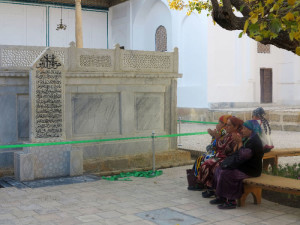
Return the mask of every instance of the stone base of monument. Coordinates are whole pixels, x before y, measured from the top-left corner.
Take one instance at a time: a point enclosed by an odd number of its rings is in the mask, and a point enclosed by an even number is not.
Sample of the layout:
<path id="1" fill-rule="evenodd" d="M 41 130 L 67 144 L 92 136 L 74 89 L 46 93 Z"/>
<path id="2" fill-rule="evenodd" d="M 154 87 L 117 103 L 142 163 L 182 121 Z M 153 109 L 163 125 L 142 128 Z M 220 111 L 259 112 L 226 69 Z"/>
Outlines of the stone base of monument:
<path id="1" fill-rule="evenodd" d="M 16 180 L 23 181 L 28 181 L 38 179 L 48 178 L 52 177 L 71 176 L 77 176 L 83 174 L 83 156 L 82 151 L 78 150 L 72 150 L 72 145 L 66 145 L 60 146 L 48 146 L 32 147 L 24 148 L 23 152 L 18 152 L 14 153 L 14 168 L 15 176 Z"/>
<path id="2" fill-rule="evenodd" d="M 85 173 L 92 173 L 98 175 L 102 175 L 106 176 L 116 174 L 123 172 L 147 170 L 152 170 L 153 167 L 152 162 L 152 154 L 137 154 L 135 155 L 131 155 L 116 157 L 106 157 L 95 159 L 84 160 L 84 169 Z M 157 169 L 167 168 L 186 165 L 192 165 L 195 160 L 191 160 L 191 156 L 190 152 L 186 151 L 178 150 L 169 150 L 167 151 L 159 152 L 155 153 L 156 164 L 155 167 Z"/>

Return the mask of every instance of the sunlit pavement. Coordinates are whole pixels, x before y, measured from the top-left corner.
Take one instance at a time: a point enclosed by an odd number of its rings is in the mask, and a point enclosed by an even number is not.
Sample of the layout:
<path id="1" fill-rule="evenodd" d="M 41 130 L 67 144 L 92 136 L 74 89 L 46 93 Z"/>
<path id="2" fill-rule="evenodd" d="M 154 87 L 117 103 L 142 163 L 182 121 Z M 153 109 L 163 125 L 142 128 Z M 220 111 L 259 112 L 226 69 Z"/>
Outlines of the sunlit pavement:
<path id="1" fill-rule="evenodd" d="M 185 170 L 191 166 L 188 166 L 163 169 L 163 175 L 153 178 L 137 178 L 133 177 L 131 181 L 113 181 L 101 180 L 92 182 L 36 188 L 25 188 L 19 189 L 14 187 L 4 188 L 0 188 L 0 224 L 71 224 L 129 224 L 133 225 L 154 224 L 182 224 L 221 224 L 219 225 L 234 224 L 300 224 L 300 209 L 284 206 L 262 199 L 262 205 L 254 205 L 252 196 L 248 196 L 246 206 L 231 210 L 219 210 L 216 206 L 208 204 L 210 199 L 205 199 L 201 197 L 201 192 L 197 191 L 188 191 Z M 165 212 L 163 216 L 160 212 Z"/>

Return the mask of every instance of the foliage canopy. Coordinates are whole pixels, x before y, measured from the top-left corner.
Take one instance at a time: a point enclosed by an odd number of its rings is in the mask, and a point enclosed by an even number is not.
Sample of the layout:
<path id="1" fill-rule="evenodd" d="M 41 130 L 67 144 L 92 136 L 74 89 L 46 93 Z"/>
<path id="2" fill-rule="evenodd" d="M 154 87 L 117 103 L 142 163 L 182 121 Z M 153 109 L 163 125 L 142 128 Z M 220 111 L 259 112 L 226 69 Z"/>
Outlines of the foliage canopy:
<path id="1" fill-rule="evenodd" d="M 263 44 L 270 44 L 295 53 L 300 56 L 300 0 L 203 0 L 205 1 L 195 0 L 188 1 L 180 0 L 168 0 L 171 9 L 180 10 L 187 8 L 187 15 L 190 15 L 192 11 L 196 11 L 200 14 L 204 10 L 208 12 L 207 16 L 212 16 L 214 23 L 216 23 L 226 30 L 239 30 L 243 31 L 239 35 L 241 38 L 245 33 L 251 38 Z"/>

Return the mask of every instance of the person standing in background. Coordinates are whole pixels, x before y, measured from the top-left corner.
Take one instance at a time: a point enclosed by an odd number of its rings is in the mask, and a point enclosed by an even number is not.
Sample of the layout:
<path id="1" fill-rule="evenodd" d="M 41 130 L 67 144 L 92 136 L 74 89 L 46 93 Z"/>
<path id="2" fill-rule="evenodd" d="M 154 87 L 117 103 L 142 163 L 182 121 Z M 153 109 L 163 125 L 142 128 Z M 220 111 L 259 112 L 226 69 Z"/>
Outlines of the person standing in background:
<path id="1" fill-rule="evenodd" d="M 261 127 L 262 132 L 261 133 L 259 136 L 260 136 L 263 146 L 264 153 L 270 152 L 274 147 L 273 143 L 271 139 L 271 128 L 268 121 L 265 117 L 266 114 L 263 108 L 261 107 L 260 107 L 252 111 L 252 118 L 253 120 L 257 120 Z"/>

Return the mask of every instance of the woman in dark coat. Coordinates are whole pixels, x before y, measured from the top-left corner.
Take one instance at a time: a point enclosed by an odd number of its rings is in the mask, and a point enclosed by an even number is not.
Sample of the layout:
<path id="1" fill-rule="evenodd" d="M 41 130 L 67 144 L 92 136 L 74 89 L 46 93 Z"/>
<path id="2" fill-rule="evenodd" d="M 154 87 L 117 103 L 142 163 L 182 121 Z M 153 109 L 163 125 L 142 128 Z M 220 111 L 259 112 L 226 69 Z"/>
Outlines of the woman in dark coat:
<path id="1" fill-rule="evenodd" d="M 242 133 L 243 137 L 243 141 L 241 135 L 236 135 L 233 137 L 238 145 L 238 150 L 224 160 L 217 169 L 215 173 L 214 181 L 214 185 L 216 189 L 216 194 L 217 198 L 209 202 L 212 204 L 218 204 L 218 209 L 231 209 L 236 208 L 236 199 L 238 199 L 242 196 L 243 192 L 243 179 L 251 177 L 257 177 L 261 175 L 262 168 L 262 164 L 263 150 L 262 143 L 259 137 L 259 133 L 261 132 L 261 128 L 256 120 L 248 120 L 243 124 Z"/>

